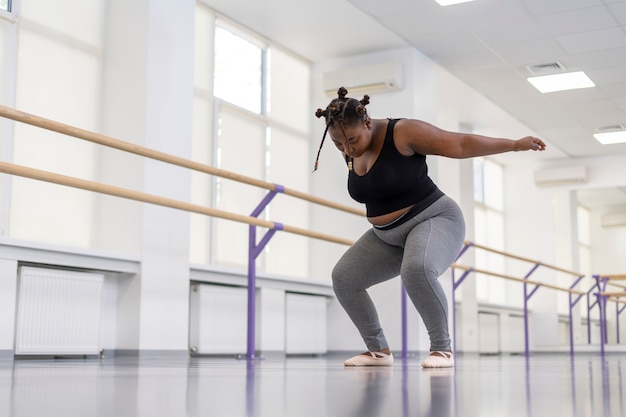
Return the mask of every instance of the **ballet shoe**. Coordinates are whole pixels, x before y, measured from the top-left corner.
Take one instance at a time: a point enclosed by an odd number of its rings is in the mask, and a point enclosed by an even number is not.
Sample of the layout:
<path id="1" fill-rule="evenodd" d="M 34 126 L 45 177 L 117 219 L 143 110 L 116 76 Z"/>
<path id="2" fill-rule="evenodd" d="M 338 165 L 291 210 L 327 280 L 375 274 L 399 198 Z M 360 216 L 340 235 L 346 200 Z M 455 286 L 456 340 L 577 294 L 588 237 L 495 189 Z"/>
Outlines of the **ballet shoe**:
<path id="1" fill-rule="evenodd" d="M 366 353 L 357 355 L 344 361 L 344 366 L 391 366 L 393 363 L 393 355 L 380 352 L 366 352 Z"/>
<path id="2" fill-rule="evenodd" d="M 454 366 L 454 358 L 452 352 L 440 351 L 432 351 L 428 357 L 421 363 L 421 366 L 425 368 L 448 368 Z"/>

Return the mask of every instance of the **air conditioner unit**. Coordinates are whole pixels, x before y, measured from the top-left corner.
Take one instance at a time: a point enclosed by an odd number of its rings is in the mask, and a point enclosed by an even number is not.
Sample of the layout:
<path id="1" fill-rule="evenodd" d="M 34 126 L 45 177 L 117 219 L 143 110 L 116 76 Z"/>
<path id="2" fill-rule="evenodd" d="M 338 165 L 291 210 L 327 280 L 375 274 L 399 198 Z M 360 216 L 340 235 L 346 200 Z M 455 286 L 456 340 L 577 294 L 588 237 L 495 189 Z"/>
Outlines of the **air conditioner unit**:
<path id="1" fill-rule="evenodd" d="M 322 75 L 322 81 L 324 90 L 327 95 L 333 97 L 337 97 L 337 92 L 340 87 L 345 87 L 348 91 L 348 95 L 355 98 L 360 94 L 368 94 L 381 93 L 401 90 L 403 86 L 403 69 L 401 64 L 396 62 L 388 62 L 341 69 L 339 70 L 327 72 Z"/>
<path id="2" fill-rule="evenodd" d="M 602 227 L 609 227 L 626 226 L 626 212 L 618 212 L 614 213 L 608 213 L 601 216 L 601 223 Z"/>
<path id="3" fill-rule="evenodd" d="M 565 167 L 541 169 L 535 171 L 534 174 L 535 183 L 540 186 L 555 185 L 561 185 L 583 183 L 588 180 L 587 169 L 585 166 L 571 166 L 569 167 Z"/>

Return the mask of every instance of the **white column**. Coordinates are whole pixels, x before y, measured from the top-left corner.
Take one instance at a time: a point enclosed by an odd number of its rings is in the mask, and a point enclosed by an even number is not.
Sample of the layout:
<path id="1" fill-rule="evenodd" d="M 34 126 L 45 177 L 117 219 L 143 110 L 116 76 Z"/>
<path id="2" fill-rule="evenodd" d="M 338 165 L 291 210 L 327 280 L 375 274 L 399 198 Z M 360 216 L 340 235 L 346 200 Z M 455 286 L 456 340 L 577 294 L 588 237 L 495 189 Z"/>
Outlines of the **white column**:
<path id="1" fill-rule="evenodd" d="M 466 240 L 474 241 L 474 226 L 473 169 L 473 163 L 471 159 L 458 160 L 443 158 L 430 158 L 433 162 L 431 172 L 439 187 L 459 204 L 463 212 L 466 225 Z M 476 293 L 476 279 L 475 274 L 470 273 L 463 281 L 458 288 L 455 295 L 457 303 L 456 320 L 456 338 L 453 343 L 458 351 L 469 352 L 478 352 L 478 303 Z M 448 295 L 450 302 L 450 332 L 452 338 L 454 329 L 452 304 L 452 274 L 450 270 L 440 279 Z M 466 265 L 475 265 L 474 250 L 468 250 L 461 259 L 460 263 Z M 457 270 L 454 278 L 458 281 L 462 272 Z"/>
<path id="2" fill-rule="evenodd" d="M 12 260 L 0 259 L 0 354 L 3 351 L 13 351 L 14 347 L 15 321 L 17 293 L 17 260 Z"/>
<path id="3" fill-rule="evenodd" d="M 193 77 L 193 58 L 195 1 L 185 0 L 174 3 L 163 0 L 147 0 L 135 2 L 113 0 L 108 3 L 108 22 L 113 22 L 107 29 L 104 78 L 103 129 L 105 134 L 149 148 L 190 159 L 192 138 Z M 164 350 L 187 350 L 189 282 L 189 213 L 153 205 L 133 203 L 104 196 L 98 201 L 100 230 L 98 246 L 137 253 L 141 258 L 141 274 L 119 284 L 117 349 Z M 100 173 L 102 181 L 181 201 L 190 201 L 190 170 L 159 162 L 127 155 L 119 151 L 102 151 Z"/>

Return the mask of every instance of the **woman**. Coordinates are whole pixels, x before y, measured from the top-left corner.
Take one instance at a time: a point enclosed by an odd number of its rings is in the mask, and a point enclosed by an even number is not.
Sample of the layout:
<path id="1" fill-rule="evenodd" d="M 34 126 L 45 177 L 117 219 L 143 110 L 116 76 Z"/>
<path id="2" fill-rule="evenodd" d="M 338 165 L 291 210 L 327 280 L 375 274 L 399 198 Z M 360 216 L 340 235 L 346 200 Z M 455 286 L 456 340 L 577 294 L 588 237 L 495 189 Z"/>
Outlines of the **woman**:
<path id="1" fill-rule="evenodd" d="M 320 151 L 328 133 L 338 150 L 344 155 L 348 169 L 348 191 L 353 199 L 365 204 L 367 217 L 372 226 L 339 260 L 332 273 L 333 287 L 338 300 L 360 333 L 368 350 L 345 361 L 345 366 L 391 366 L 393 357 L 380 325 L 376 309 L 367 292 L 367 288 L 400 275 L 408 295 L 423 320 L 430 338 L 430 354 L 422 363 L 423 367 L 452 367 L 454 363 L 448 327 L 448 308 L 446 296 L 437 278 L 447 270 L 458 255 L 465 237 L 465 226 L 462 213 L 456 202 L 444 194 L 429 177 L 426 162 L 426 155 L 438 155 L 454 158 L 468 158 L 512 151 L 545 150 L 546 144 L 540 139 L 530 136 L 516 140 L 445 131 L 423 121 L 411 119 L 370 119 L 365 107 L 370 102 L 367 94 L 361 101 L 346 97 L 348 91 L 343 87 L 338 90 L 338 98 L 331 101 L 325 110 L 317 109 L 316 116 L 325 118 L 326 126 L 315 164 L 317 170 Z"/>

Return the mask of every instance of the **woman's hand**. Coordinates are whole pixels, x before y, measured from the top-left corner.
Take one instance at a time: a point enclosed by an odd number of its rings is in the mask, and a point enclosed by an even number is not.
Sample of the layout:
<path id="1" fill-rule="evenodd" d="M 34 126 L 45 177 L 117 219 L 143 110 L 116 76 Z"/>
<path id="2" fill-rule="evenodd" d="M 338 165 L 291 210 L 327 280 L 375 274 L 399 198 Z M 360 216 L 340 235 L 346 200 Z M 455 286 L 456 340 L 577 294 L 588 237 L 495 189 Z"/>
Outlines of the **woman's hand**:
<path id="1" fill-rule="evenodd" d="M 527 136 L 523 138 L 516 141 L 515 150 L 518 151 L 525 151 L 529 150 L 538 151 L 545 151 L 546 145 L 541 139 L 531 136 Z"/>

